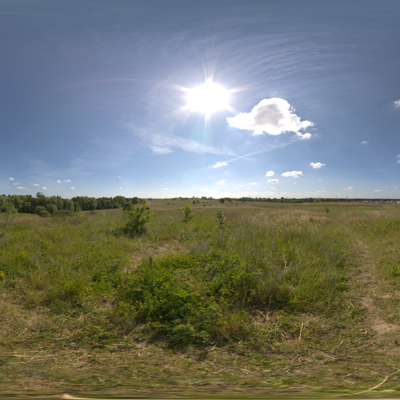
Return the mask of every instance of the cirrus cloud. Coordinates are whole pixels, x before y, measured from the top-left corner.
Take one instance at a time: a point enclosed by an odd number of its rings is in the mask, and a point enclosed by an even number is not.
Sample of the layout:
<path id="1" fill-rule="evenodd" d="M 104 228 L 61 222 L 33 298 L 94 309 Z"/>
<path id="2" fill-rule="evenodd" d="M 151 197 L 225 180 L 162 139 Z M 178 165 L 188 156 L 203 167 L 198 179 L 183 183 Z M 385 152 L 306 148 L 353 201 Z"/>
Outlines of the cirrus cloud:
<path id="1" fill-rule="evenodd" d="M 289 171 L 281 174 L 283 175 L 281 176 L 287 177 L 298 178 L 303 175 L 302 171 Z"/>
<path id="2" fill-rule="evenodd" d="M 287 131 L 297 132 L 308 127 L 313 126 L 313 123 L 309 121 L 301 121 L 300 117 L 293 113 L 294 110 L 286 100 L 279 98 L 262 99 L 251 111 L 250 113 L 241 113 L 233 117 L 227 118 L 229 125 L 236 128 L 251 131 L 253 131 L 253 135 L 259 135 L 265 132 L 271 135 L 279 135 Z"/>
<path id="3" fill-rule="evenodd" d="M 379 190 L 375 190 L 372 192 L 382 192 L 382 190 L 378 189 Z"/>
<path id="4" fill-rule="evenodd" d="M 327 165 L 320 162 L 316 162 L 318 163 L 311 162 L 310 165 L 313 169 L 320 169 L 321 167 Z"/>

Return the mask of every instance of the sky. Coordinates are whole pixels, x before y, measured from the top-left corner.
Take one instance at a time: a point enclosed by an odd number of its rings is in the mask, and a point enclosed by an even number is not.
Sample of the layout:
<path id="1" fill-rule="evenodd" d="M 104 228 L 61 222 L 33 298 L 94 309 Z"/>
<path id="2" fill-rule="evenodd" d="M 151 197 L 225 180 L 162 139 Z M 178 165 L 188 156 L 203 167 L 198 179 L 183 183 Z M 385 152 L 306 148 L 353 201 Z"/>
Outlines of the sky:
<path id="1" fill-rule="evenodd" d="M 265 0 L 143 1 L 1 0 L 0 12 L 0 194 L 58 195 L 69 198 L 76 196 L 177 197 L 181 196 L 301 198 L 307 197 L 400 198 L 400 2 L 396 0 L 311 1 Z"/>

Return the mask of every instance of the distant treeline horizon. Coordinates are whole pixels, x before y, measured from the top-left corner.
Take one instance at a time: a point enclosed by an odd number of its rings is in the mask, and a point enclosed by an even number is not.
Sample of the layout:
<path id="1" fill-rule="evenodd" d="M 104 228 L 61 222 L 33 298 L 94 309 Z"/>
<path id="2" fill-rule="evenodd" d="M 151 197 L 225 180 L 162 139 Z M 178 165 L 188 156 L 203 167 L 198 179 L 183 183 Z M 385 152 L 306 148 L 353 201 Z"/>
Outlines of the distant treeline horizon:
<path id="1" fill-rule="evenodd" d="M 40 215 L 52 215 L 57 212 L 64 211 L 68 212 L 85 211 L 108 209 L 124 208 L 127 203 L 137 204 L 140 199 L 139 197 L 128 198 L 123 196 L 107 197 L 102 197 L 98 198 L 85 196 L 77 196 L 70 199 L 65 199 L 60 196 L 46 196 L 39 191 L 34 198 L 32 195 L 0 195 L 0 211 L 5 212 L 10 207 L 14 208 L 20 213 L 30 213 Z M 398 201 L 398 199 L 388 199 L 380 200 L 376 199 L 354 198 L 350 199 L 346 198 L 315 198 L 311 197 L 299 199 L 297 198 L 274 198 L 248 197 L 234 198 L 226 197 L 218 199 L 211 197 L 180 197 L 159 199 L 145 198 L 150 201 L 155 200 L 184 201 L 217 200 L 222 203 L 253 202 L 304 203 L 329 202 L 341 202 L 368 201 L 377 202 Z M 44 210 L 47 213 L 43 214 Z"/>

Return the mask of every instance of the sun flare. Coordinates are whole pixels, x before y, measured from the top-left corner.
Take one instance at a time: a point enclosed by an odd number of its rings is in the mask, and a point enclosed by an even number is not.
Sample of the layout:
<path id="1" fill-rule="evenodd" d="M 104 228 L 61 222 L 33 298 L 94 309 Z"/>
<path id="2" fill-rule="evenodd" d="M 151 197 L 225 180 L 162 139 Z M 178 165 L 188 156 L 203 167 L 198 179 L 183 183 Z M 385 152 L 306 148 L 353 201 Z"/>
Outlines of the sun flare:
<path id="1" fill-rule="evenodd" d="M 219 110 L 229 108 L 229 92 L 220 86 L 212 83 L 206 83 L 206 84 L 188 91 L 187 102 L 188 100 L 188 105 L 191 109 L 202 113 L 206 115 L 209 115 Z"/>

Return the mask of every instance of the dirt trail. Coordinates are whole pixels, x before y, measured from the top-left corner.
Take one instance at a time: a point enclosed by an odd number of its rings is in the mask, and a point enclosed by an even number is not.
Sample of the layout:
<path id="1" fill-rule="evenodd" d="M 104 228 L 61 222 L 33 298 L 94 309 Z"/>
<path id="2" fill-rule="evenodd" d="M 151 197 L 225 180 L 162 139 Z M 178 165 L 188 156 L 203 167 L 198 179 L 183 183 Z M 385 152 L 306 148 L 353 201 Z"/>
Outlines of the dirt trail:
<path id="1" fill-rule="evenodd" d="M 356 289 L 357 296 L 356 300 L 363 308 L 367 313 L 366 317 L 367 323 L 372 331 L 374 332 L 378 341 L 383 341 L 388 338 L 388 334 L 397 331 L 400 327 L 400 326 L 395 324 L 386 322 L 384 312 L 377 306 L 376 301 L 378 299 L 385 299 L 393 297 L 390 294 L 382 292 L 380 288 L 380 280 L 377 271 L 376 264 L 373 262 L 372 257 L 367 245 L 360 238 L 354 238 L 354 245 L 357 251 L 359 258 L 359 266 L 360 274 L 353 276 L 353 284 Z"/>

